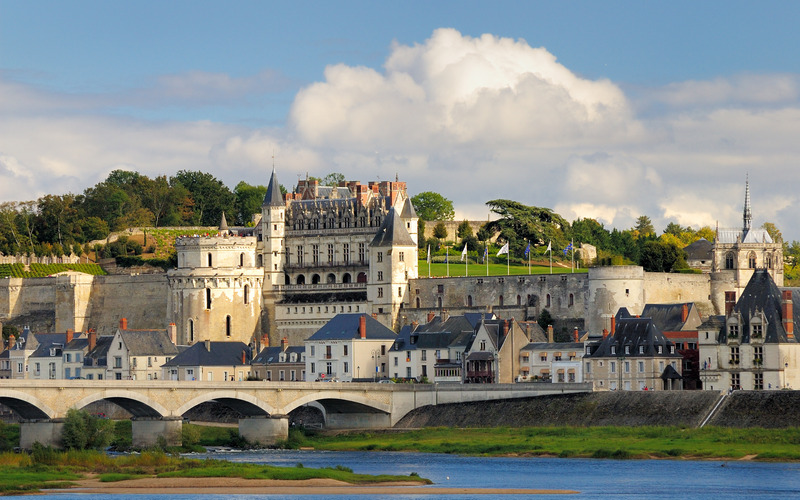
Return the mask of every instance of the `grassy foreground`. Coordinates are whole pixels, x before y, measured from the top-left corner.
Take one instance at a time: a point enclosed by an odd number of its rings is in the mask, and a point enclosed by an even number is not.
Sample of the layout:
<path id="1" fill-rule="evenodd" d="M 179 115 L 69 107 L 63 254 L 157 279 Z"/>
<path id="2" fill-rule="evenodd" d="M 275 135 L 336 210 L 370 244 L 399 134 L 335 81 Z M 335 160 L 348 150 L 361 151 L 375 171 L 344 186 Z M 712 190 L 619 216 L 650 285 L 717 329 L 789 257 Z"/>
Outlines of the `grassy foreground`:
<path id="1" fill-rule="evenodd" d="M 57 451 L 46 448 L 37 448 L 30 454 L 0 453 L 0 495 L 6 495 L 37 491 L 42 489 L 67 488 L 88 474 L 96 474 L 103 482 L 149 477 L 167 478 L 182 477 L 232 477 L 248 479 L 304 480 L 318 478 L 332 479 L 352 484 L 365 484 L 395 482 L 416 482 L 428 485 L 432 482 L 413 473 L 409 476 L 356 474 L 346 467 L 338 466 L 320 469 L 306 468 L 299 464 L 295 467 L 276 467 L 267 465 L 234 463 L 220 460 L 196 460 L 167 455 L 162 452 L 144 452 L 138 455 L 120 456 L 111 456 L 95 451 Z"/>
<path id="2" fill-rule="evenodd" d="M 358 433 L 339 435 L 306 435 L 293 431 L 287 444 L 291 447 L 312 447 L 319 450 L 384 451 L 411 451 L 493 456 L 506 455 L 635 459 L 643 458 L 730 459 L 751 458 L 759 460 L 791 461 L 800 459 L 800 428 L 778 429 L 749 428 L 745 429 L 710 427 L 700 429 L 671 427 L 543 427 L 501 428 L 468 429 L 450 428 L 429 428 L 404 432 Z"/>

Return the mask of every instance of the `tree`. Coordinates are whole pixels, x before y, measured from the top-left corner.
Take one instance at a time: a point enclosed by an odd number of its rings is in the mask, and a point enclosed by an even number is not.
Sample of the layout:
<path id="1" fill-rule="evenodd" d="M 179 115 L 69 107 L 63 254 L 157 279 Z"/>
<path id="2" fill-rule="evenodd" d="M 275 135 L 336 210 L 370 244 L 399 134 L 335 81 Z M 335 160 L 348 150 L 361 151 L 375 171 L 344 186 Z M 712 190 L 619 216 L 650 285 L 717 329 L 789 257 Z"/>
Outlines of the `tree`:
<path id="1" fill-rule="evenodd" d="M 687 268 L 685 252 L 677 244 L 656 240 L 649 240 L 644 243 L 641 252 L 639 264 L 648 272 L 672 272 L 678 270 Z"/>
<path id="2" fill-rule="evenodd" d="M 777 228 L 775 224 L 771 222 L 766 222 L 760 228 L 765 229 L 775 243 L 783 242 L 782 232 Z"/>
<path id="3" fill-rule="evenodd" d="M 553 324 L 553 319 L 550 313 L 547 309 L 542 309 L 537 319 L 537 323 L 542 329 L 546 331 L 548 326 Z"/>
<path id="4" fill-rule="evenodd" d="M 187 171 L 181 170 L 171 179 L 171 183 L 178 183 L 187 189 L 194 204 L 194 209 L 191 222 L 207 226 L 215 226 L 219 224 L 223 212 L 234 213 L 234 206 L 235 196 L 223 183 L 210 174 L 197 171 Z"/>
<path id="5" fill-rule="evenodd" d="M 473 236 L 472 228 L 468 220 L 464 220 L 458 225 L 457 230 L 457 238 L 462 239 Z"/>
<path id="6" fill-rule="evenodd" d="M 453 220 L 455 214 L 452 201 L 437 193 L 428 191 L 418 194 L 411 198 L 411 202 L 418 215 L 421 220 L 434 221 Z"/>
<path id="7" fill-rule="evenodd" d="M 571 228 L 571 235 L 575 242 L 587 243 L 593 245 L 599 249 L 608 249 L 610 241 L 610 232 L 604 228 L 604 226 L 595 219 L 585 218 L 573 221 Z"/>
<path id="8" fill-rule="evenodd" d="M 651 234 L 655 234 L 655 230 L 649 217 L 645 215 L 642 215 L 637 218 L 636 224 L 634 228 L 637 232 L 639 236 L 646 236 Z"/>
<path id="9" fill-rule="evenodd" d="M 337 186 L 346 180 L 344 175 L 337 172 L 333 172 L 328 174 L 323 178 L 321 179 L 320 183 L 325 186 Z"/>
<path id="10" fill-rule="evenodd" d="M 234 201 L 235 209 L 234 219 L 237 225 L 244 226 L 252 223 L 253 214 L 260 214 L 263 202 L 267 189 L 265 186 L 252 186 L 242 181 L 237 184 L 234 190 L 235 202 Z"/>
<path id="11" fill-rule="evenodd" d="M 501 199 L 487 202 L 493 212 L 501 216 L 496 220 L 489 222 L 484 226 L 492 234 L 500 232 L 500 239 L 509 242 L 511 255 L 521 255 L 526 245 L 525 239 L 534 246 L 547 245 L 551 240 L 553 249 L 566 246 L 567 239 L 564 234 L 564 228 L 569 228 L 569 223 L 558 214 L 547 208 L 528 206 L 515 201 Z"/>
<path id="12" fill-rule="evenodd" d="M 65 448 L 70 449 L 102 449 L 109 445 L 113 437 L 113 430 L 114 426 L 112 421 L 91 414 L 84 410 L 70 409 L 67 413 L 62 430 L 62 443 Z"/>
<path id="13" fill-rule="evenodd" d="M 4 342 L 8 340 L 10 336 L 14 336 L 15 338 L 19 338 L 19 331 L 17 327 L 13 325 L 9 324 L 4 324 L 2 327 L 2 339 Z"/>
<path id="14" fill-rule="evenodd" d="M 442 222 L 438 222 L 434 227 L 433 233 L 433 237 L 441 240 L 447 238 L 447 230 L 445 224 Z"/>

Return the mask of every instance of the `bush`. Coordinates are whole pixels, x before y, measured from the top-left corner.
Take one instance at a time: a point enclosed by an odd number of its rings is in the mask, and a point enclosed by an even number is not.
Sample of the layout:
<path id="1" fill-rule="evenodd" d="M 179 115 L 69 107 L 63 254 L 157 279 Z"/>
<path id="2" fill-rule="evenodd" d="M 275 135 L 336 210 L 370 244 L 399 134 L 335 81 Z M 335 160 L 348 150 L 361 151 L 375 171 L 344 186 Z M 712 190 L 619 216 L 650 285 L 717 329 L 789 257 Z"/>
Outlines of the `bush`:
<path id="1" fill-rule="evenodd" d="M 63 446 L 67 449 L 101 449 L 107 447 L 113 438 L 114 430 L 114 425 L 112 421 L 95 416 L 83 410 L 70 409 L 67 413 L 62 432 L 62 440 Z"/>

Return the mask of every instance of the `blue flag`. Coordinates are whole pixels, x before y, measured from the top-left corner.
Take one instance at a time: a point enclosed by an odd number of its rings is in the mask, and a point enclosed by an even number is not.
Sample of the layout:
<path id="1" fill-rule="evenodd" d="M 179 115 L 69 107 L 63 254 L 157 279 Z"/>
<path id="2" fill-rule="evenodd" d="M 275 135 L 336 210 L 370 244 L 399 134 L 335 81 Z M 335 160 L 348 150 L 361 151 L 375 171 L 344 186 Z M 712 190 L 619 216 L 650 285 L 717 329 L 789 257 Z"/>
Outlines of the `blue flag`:
<path id="1" fill-rule="evenodd" d="M 529 255 L 530 251 L 530 242 L 528 242 L 527 246 L 524 252 L 524 256 L 527 257 Z"/>
<path id="2" fill-rule="evenodd" d="M 483 257 L 482 262 L 485 262 L 488 257 L 488 245 L 485 249 L 485 251 Z"/>
<path id="3" fill-rule="evenodd" d="M 570 243 L 565 247 L 564 252 L 565 257 L 567 255 L 569 251 L 573 249 L 573 247 L 572 243 Z"/>

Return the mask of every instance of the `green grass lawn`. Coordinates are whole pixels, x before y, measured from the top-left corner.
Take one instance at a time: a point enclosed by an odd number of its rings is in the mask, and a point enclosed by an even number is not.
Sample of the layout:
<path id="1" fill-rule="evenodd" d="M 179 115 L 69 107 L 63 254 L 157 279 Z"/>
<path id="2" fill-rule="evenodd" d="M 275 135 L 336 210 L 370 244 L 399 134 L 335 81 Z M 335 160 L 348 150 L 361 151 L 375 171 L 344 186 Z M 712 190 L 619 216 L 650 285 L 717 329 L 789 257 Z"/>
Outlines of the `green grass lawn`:
<path id="1" fill-rule="evenodd" d="M 711 427 L 701 429 L 670 427 L 542 427 L 508 428 L 501 427 L 472 429 L 434 428 L 394 433 L 360 433 L 333 436 L 317 435 L 299 437 L 293 436 L 290 442 L 297 446 L 306 446 L 321 450 L 392 451 L 412 451 L 474 455 L 519 455 L 609 458 L 666 458 L 671 457 L 736 459 L 751 455 L 760 460 L 800 460 L 800 428 L 778 429 L 766 429 L 756 428 L 742 429 Z"/>
<path id="2" fill-rule="evenodd" d="M 464 262 L 459 262 L 456 257 L 449 265 L 449 272 L 447 264 L 436 262 L 430 264 L 430 277 L 456 276 L 466 276 L 467 266 Z M 488 266 L 488 276 L 523 275 L 529 274 L 529 270 L 527 265 L 512 264 L 508 268 L 505 263 L 490 263 Z M 487 276 L 487 268 L 486 264 L 475 263 L 471 262 L 468 267 L 469 276 Z M 537 265 L 531 264 L 530 269 L 530 274 L 534 274 L 538 275 L 551 273 L 549 265 Z M 429 277 L 429 265 L 425 259 L 419 261 L 418 266 L 419 277 Z M 553 274 L 569 274 L 573 271 L 567 262 L 567 267 L 562 267 L 554 262 L 552 270 Z M 588 270 L 584 268 L 580 269 L 575 268 L 574 273 L 586 273 Z"/>

